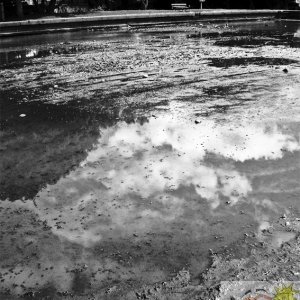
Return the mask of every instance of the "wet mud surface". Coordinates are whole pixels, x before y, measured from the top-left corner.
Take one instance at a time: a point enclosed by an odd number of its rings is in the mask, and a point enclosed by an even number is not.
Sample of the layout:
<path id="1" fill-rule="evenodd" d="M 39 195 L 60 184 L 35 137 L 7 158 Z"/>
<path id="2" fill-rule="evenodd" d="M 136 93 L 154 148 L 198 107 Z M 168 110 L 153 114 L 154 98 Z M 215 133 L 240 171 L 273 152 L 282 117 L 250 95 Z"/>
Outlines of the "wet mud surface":
<path id="1" fill-rule="evenodd" d="M 194 24 L 156 29 L 130 29 L 125 33 L 106 36 L 91 32 L 80 42 L 72 36 L 56 36 L 57 44 L 51 38 L 22 47 L 10 39 L 1 50 L 0 89 L 1 128 L 0 187 L 0 299 L 162 299 L 217 299 L 221 280 L 299 280 L 300 178 L 300 83 L 299 22 L 269 22 L 238 24 Z M 247 36 L 250 47 L 235 42 Z M 252 39 L 264 37 L 264 42 L 257 43 Z"/>

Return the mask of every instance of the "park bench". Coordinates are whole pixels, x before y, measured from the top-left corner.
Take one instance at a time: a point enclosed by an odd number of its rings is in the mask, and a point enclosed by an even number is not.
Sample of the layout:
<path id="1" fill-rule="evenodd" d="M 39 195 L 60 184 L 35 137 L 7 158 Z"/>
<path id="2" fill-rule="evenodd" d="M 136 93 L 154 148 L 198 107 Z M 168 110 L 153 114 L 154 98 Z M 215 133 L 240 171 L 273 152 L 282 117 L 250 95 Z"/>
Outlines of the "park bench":
<path id="1" fill-rule="evenodd" d="M 185 4 L 187 3 L 175 3 L 171 4 L 173 10 L 182 10 L 189 9 L 189 7 Z"/>

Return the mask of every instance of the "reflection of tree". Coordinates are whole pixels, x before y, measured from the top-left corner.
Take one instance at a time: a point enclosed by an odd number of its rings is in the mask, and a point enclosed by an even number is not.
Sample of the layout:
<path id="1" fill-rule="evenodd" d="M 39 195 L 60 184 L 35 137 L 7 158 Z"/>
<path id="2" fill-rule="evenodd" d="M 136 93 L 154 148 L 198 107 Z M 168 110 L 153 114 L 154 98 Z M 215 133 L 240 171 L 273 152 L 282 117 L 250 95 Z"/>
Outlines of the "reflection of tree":
<path id="1" fill-rule="evenodd" d="M 17 15 L 19 18 L 23 18 L 23 8 L 22 1 L 20 0 L 16 0 L 16 7 Z"/>
<path id="2" fill-rule="evenodd" d="M 46 0 L 33 0 L 34 6 L 26 5 L 26 1 L 16 0 L 4 0 L 6 14 L 10 16 L 13 14 L 20 18 L 23 18 L 23 9 L 25 15 L 32 13 L 37 13 L 38 15 L 53 14 L 56 8 L 61 12 L 61 8 L 70 7 L 79 9 L 83 7 L 88 8 L 94 8 L 101 7 L 104 9 L 112 10 L 129 9 L 146 9 L 150 8 L 159 9 L 170 9 L 173 2 L 181 2 L 178 0 L 163 0 L 165 1 L 157 0 Z M 295 9 L 299 8 L 298 0 L 218 0 L 207 0 L 205 4 L 205 8 L 216 8 L 239 9 L 262 9 L 266 8 L 275 9 Z M 199 8 L 200 3 L 199 0 L 187 0 L 182 2 L 186 2 L 186 4 L 192 8 Z"/>
<path id="3" fill-rule="evenodd" d="M 285 0 L 242 0 L 244 1 L 238 0 L 207 0 L 205 4 L 206 8 L 217 8 L 238 9 L 244 9 L 242 8 L 251 9 L 259 9 L 268 8 L 272 9 L 279 8 L 287 8 L 291 5 L 293 1 Z M 199 0 L 187 0 L 187 3 L 193 7 L 198 8 L 199 6 Z"/>
<path id="4" fill-rule="evenodd" d="M 142 3 L 143 9 L 147 9 L 149 4 L 149 0 L 142 0 Z"/>
<path id="5" fill-rule="evenodd" d="M 87 156 L 87 150 L 91 149 L 96 142 L 99 135 L 99 123 L 103 126 L 111 122 L 107 120 L 107 116 L 97 116 L 66 105 L 57 105 L 33 103 L 24 103 L 19 105 L 11 104 L 7 98 L 1 96 L 1 153 L 0 166 L 1 172 L 0 179 L 1 189 L 0 193 L 1 199 L 8 199 L 14 200 L 22 197 L 29 198 L 35 196 L 41 187 L 48 183 L 54 183 L 62 176 L 78 165 Z M 24 118 L 19 117 L 20 114 L 27 114 Z"/>

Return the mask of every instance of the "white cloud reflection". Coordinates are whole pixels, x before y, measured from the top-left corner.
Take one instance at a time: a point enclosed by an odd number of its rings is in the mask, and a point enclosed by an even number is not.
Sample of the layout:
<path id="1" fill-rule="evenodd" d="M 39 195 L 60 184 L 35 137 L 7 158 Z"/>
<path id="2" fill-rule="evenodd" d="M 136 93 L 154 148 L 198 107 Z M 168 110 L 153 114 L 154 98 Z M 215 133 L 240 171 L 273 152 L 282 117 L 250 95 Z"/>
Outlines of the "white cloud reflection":
<path id="1" fill-rule="evenodd" d="M 38 210 L 46 209 L 48 214 L 43 214 L 57 236 L 88 247 L 106 238 L 112 232 L 117 236 L 124 236 L 160 227 L 165 230 L 171 223 L 184 216 L 186 210 L 195 205 L 192 201 L 197 201 L 204 211 L 203 200 L 207 203 L 211 210 L 215 210 L 225 201 L 232 206 L 242 199 L 246 199 L 252 191 L 251 183 L 245 174 L 240 173 L 235 166 L 235 161 L 243 163 L 247 160 L 276 159 L 283 157 L 285 151 L 299 150 L 299 142 L 291 135 L 282 133 L 276 125 L 267 127 L 261 124 L 249 124 L 237 127 L 207 121 L 194 125 L 169 118 L 157 118 L 143 124 L 136 123 L 130 124 L 120 123 L 114 127 L 102 130 L 102 136 L 81 166 L 54 185 L 46 188 L 39 193 Z M 63 222 L 62 228 L 57 228 L 56 215 L 59 207 Z M 199 211 L 196 222 L 201 216 L 204 212 Z"/>
<path id="2" fill-rule="evenodd" d="M 263 233 L 269 226 L 270 216 L 282 211 L 278 202 L 268 197 L 264 181 L 255 183 L 253 178 L 267 175 L 278 169 L 275 161 L 271 169 L 265 169 L 265 160 L 282 158 L 285 152 L 299 150 L 299 141 L 292 134 L 288 134 L 275 125 L 247 124 L 240 127 L 221 123 L 206 121 L 193 125 L 170 118 L 157 118 L 143 124 L 136 123 L 132 124 L 120 123 L 113 127 L 101 130 L 102 136 L 81 166 L 74 170 L 54 184 L 50 185 L 41 190 L 33 201 L 2 202 L 3 208 L 18 212 L 17 216 L 24 214 L 26 222 L 17 230 L 20 249 L 24 249 L 32 242 L 32 247 L 39 244 L 38 257 L 32 265 L 26 261 L 22 267 L 23 272 L 11 278 L 6 278 L 5 287 L 10 288 L 14 282 L 21 283 L 26 279 L 27 286 L 34 286 L 38 280 L 43 285 L 53 281 L 58 290 L 67 290 L 73 287 L 73 273 L 65 270 L 74 270 L 86 264 L 85 272 L 94 272 L 98 283 L 107 278 L 106 269 L 113 270 L 114 275 L 132 279 L 132 272 L 148 276 L 152 269 L 155 251 L 130 267 L 124 266 L 114 257 L 107 259 L 107 253 L 101 257 L 101 248 L 112 242 L 122 245 L 143 245 L 146 240 L 149 253 L 165 242 L 174 248 L 185 241 L 200 242 L 211 248 L 222 243 L 229 243 L 242 235 L 244 225 L 254 221 L 258 224 L 257 237 L 262 241 L 267 241 Z M 293 237 L 278 233 L 270 244 L 277 246 L 284 241 Z M 15 228 L 14 219 L 3 209 L 1 217 L 5 218 L 8 227 Z M 28 254 L 19 252 L 7 256 L 11 264 Z M 10 239 L 6 239 L 3 249 L 10 254 Z M 291 163 L 280 165 L 281 171 L 291 168 Z M 155 268 L 159 281 L 163 276 L 161 269 Z M 213 238 L 217 235 L 224 236 L 224 240 Z M 242 209 L 247 213 L 238 218 Z M 50 266 L 43 279 L 39 279 Z M 100 254 L 95 258 L 95 248 Z M 1 273 L 9 272 L 3 267 Z M 37 262 L 41 264 L 41 268 L 37 267 Z M 247 170 L 245 174 L 240 170 Z M 33 231 L 35 235 L 28 234 Z"/>
<path id="3" fill-rule="evenodd" d="M 134 191 L 143 197 L 147 197 L 169 190 L 175 190 L 181 185 L 188 186 L 193 185 L 198 195 L 210 201 L 215 208 L 218 204 L 218 196 L 222 195 L 228 197 L 234 203 L 251 191 L 251 185 L 245 176 L 230 168 L 214 165 L 207 159 L 206 154 L 211 153 L 226 159 L 243 162 L 247 160 L 270 159 L 277 159 L 283 156 L 284 151 L 292 151 L 299 150 L 299 143 L 294 137 L 281 133 L 277 126 L 269 127 L 254 125 L 235 127 L 204 120 L 201 124 L 193 126 L 189 124 L 181 123 L 171 118 L 160 118 L 152 119 L 148 123 L 141 125 L 137 123 L 131 124 L 121 124 L 113 131 L 104 132 L 105 147 L 101 147 L 101 141 L 95 150 L 91 151 L 86 161 L 81 164 L 86 167 L 101 160 L 108 169 L 104 177 L 102 173 L 103 184 L 111 188 L 111 193 L 124 194 Z M 100 177 L 103 170 L 95 170 Z"/>

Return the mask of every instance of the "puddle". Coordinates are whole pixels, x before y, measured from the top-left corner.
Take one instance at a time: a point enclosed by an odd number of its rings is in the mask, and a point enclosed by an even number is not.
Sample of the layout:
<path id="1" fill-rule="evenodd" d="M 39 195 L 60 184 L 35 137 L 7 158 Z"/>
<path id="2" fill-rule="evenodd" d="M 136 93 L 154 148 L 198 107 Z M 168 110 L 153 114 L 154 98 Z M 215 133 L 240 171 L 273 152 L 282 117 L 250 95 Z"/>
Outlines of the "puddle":
<path id="1" fill-rule="evenodd" d="M 298 48 L 300 45 L 300 40 L 297 34 L 298 27 L 297 23 L 296 25 L 290 27 L 290 31 L 287 29 L 290 25 L 281 25 L 277 23 L 275 26 L 268 26 L 261 30 L 234 31 L 230 32 L 222 32 L 214 38 L 216 39 L 215 45 L 222 46 L 244 47 L 248 48 L 264 46 L 283 46 L 294 47 Z"/>
<path id="2" fill-rule="evenodd" d="M 188 34 L 186 38 L 197 39 L 212 39 L 217 46 L 229 46 L 250 48 L 264 46 L 286 46 L 299 48 L 300 42 L 298 31 L 299 31 L 299 25 L 295 22 L 288 22 L 280 22 L 256 23 L 248 23 L 248 28 L 246 24 L 239 24 L 239 26 L 231 25 L 229 29 L 223 26 L 216 27 L 215 32 L 208 32 L 202 31 L 195 33 Z"/>
<path id="3" fill-rule="evenodd" d="M 2 45 L 3 49 L 9 49 L 0 51 L 0 65 L 11 67 L 16 66 L 22 62 L 29 61 L 34 58 L 41 58 L 56 54 L 66 55 L 76 53 L 83 50 L 87 51 L 89 47 L 84 48 L 79 44 L 69 46 L 68 43 L 75 43 L 79 41 L 88 41 L 109 40 L 113 42 L 119 41 L 123 39 L 130 39 L 138 41 L 153 37 L 150 33 L 132 32 L 109 34 L 101 33 L 97 32 L 86 32 L 53 34 L 33 36 L 29 41 L 27 37 L 19 37 L 17 43 L 13 38 L 4 39 Z M 298 32 L 299 28 L 295 22 L 271 22 L 259 24 L 249 23 L 248 29 L 243 23 L 237 25 L 233 24 L 231 31 L 221 28 L 215 28 L 216 32 L 206 32 L 190 33 L 186 35 L 187 38 L 196 39 L 200 38 L 216 40 L 214 45 L 223 46 L 256 47 L 267 45 L 284 45 L 294 47 L 300 47 L 300 40 Z M 153 43 L 159 43 L 163 40 L 170 40 L 172 36 L 176 36 L 176 31 L 170 35 L 156 34 L 150 42 Z M 45 46 L 49 43 L 56 43 L 62 43 L 58 46 Z M 240 27 L 244 28 L 241 30 L 235 30 Z"/>
<path id="4" fill-rule="evenodd" d="M 2 258 L 7 257 L 1 268 L 3 286 L 11 289 L 11 284 L 15 282 L 14 293 L 21 293 L 35 287 L 36 282 L 41 286 L 51 283 L 54 291 L 69 292 L 79 295 L 91 289 L 104 289 L 127 280 L 143 280 L 153 282 L 162 281 L 168 273 L 188 265 L 194 277 L 207 267 L 209 249 L 218 250 L 242 237 L 261 218 L 261 214 L 276 215 L 281 203 L 264 200 L 267 181 L 253 183 L 253 174 L 242 171 L 244 165 L 249 170 L 257 169 L 254 176 L 260 178 L 265 169 L 264 161 L 273 161 L 273 173 L 278 168 L 277 163 L 284 159 L 286 153 L 291 153 L 294 162 L 299 156 L 300 145 L 296 135 L 284 132 L 277 126 L 249 123 L 237 127 L 232 124 L 219 123 L 209 120 L 203 120 L 198 124 L 176 119 L 167 114 L 163 117 L 145 118 L 141 121 L 123 122 L 104 126 L 99 122 L 87 122 L 79 118 L 60 129 L 57 120 L 46 128 L 44 124 L 39 130 L 32 128 L 25 133 L 34 138 L 22 138 L 23 148 L 14 147 L 10 152 L 24 162 L 23 173 L 25 178 L 39 169 L 47 171 L 51 168 L 59 173 L 53 182 L 46 173 L 47 181 L 39 185 L 32 197 L 32 201 L 18 200 L 13 202 L 5 201 L 1 203 L 1 217 L 13 231 L 6 230 L 3 237 Z M 21 262 L 12 269 L 12 276 L 8 277 L 7 269 L 13 260 Z M 9 237 L 16 239 L 16 250 L 11 250 Z M 24 177 L 14 189 L 19 191 L 26 181 Z M 18 182 L 19 173 L 13 172 L 11 182 Z M 41 154 L 35 150 L 37 144 L 42 145 Z M 19 217 L 28 219 L 19 226 Z M 63 172 L 59 166 L 66 166 L 69 172 Z M 277 240 L 283 241 L 285 237 L 279 236 Z M 5 218 L 12 213 L 15 218 Z M 12 187 L 9 191 L 14 195 Z"/>
<path id="5" fill-rule="evenodd" d="M 300 151 L 298 105 L 299 87 L 296 68 L 290 67 L 288 74 L 269 68 L 265 66 L 292 64 L 297 61 L 280 58 L 251 57 L 219 58 L 218 51 L 215 58 L 211 57 L 209 66 L 199 65 L 205 76 L 169 87 L 152 89 L 148 85 L 145 92 L 138 93 L 133 89 L 121 97 L 122 89 L 110 82 L 95 81 L 96 93 L 81 100 L 76 97 L 68 102 L 45 103 L 48 87 L 18 87 L 13 91 L 9 86 L 1 95 L 1 145 L 0 150 L 1 186 L 0 217 L 1 221 L 0 292 L 11 293 L 12 299 L 22 295 L 26 298 L 59 298 L 77 296 L 88 297 L 95 293 L 102 299 L 133 299 L 131 292 L 145 285 L 165 281 L 181 270 L 189 270 L 192 280 L 197 282 L 210 263 L 210 252 L 223 253 L 229 251 L 233 258 L 249 256 L 254 247 L 250 243 L 258 234 L 269 229 L 271 222 L 286 213 L 300 214 L 298 202 L 299 194 Z M 211 66 L 226 68 L 233 66 L 242 67 L 254 64 L 254 72 L 231 80 L 231 76 L 212 77 L 212 81 L 203 79 L 211 71 L 219 75 L 222 71 Z M 273 235 L 272 246 L 277 247 L 294 238 L 293 233 L 279 232 Z M 58 98 L 68 87 L 68 83 L 55 89 L 52 83 L 57 79 L 49 76 L 53 94 Z M 84 77 L 102 79 L 100 72 L 89 69 L 88 76 L 84 68 L 79 68 Z M 25 61 L 43 54 L 35 47 L 24 54 Z M 148 44 L 139 39 L 141 35 L 135 34 L 128 46 L 134 48 L 136 42 Z M 146 76 L 139 81 L 129 83 L 137 89 L 150 79 Z M 179 48 L 183 53 L 180 58 L 184 63 L 185 55 L 194 58 L 194 52 Z M 170 44 L 178 42 L 164 36 L 155 40 L 165 40 Z M 193 76 L 195 69 L 187 69 L 183 76 Z M 101 88 L 106 85 L 114 92 L 113 96 Z M 90 92 L 88 83 L 84 82 L 84 91 Z M 163 80 L 175 80 L 166 73 Z M 11 64 L 24 58 L 12 58 Z M 44 75 L 44 70 L 36 76 Z"/>
<path id="6" fill-rule="evenodd" d="M 113 111 L 102 114 L 100 113 L 94 114 L 81 109 L 77 104 L 59 105 L 47 104 L 39 102 L 30 102 L 22 100 L 17 104 L 9 99 L 12 95 L 15 99 L 23 96 L 18 93 L 1 96 L 1 118 L 0 122 L 1 134 L 1 145 L 0 150 L 2 154 L 1 165 L 1 199 L 7 199 L 14 200 L 23 198 L 26 199 L 34 197 L 39 190 L 47 183 L 56 182 L 62 175 L 66 174 L 72 169 L 76 167 L 86 156 L 88 150 L 92 149 L 100 134 L 98 128 L 100 124 L 105 127 L 114 123 L 117 116 Z M 34 159 L 35 164 L 31 164 Z"/>
<path id="7" fill-rule="evenodd" d="M 54 33 L 45 34 L 26 36 L 19 36 L 16 38 L 12 37 L 8 38 L 3 38 L 1 41 L 1 46 L 4 48 L 14 48 L 18 47 L 22 48 L 24 47 L 28 48 L 32 48 L 37 45 L 40 46 L 48 46 L 54 44 L 73 43 L 77 43 L 79 44 L 83 41 L 95 41 L 108 40 L 112 42 L 119 40 L 137 39 L 139 37 L 144 35 L 140 33 L 123 32 L 109 33 L 101 31 L 89 31 L 83 30 L 81 31 L 72 32 Z"/>
<path id="8" fill-rule="evenodd" d="M 296 232 L 280 230 L 271 228 L 270 223 L 266 220 L 261 220 L 261 222 L 258 228 L 258 232 L 257 235 L 260 241 L 265 243 L 266 244 L 272 249 L 276 249 L 280 248 L 283 244 L 293 240 L 295 239 L 297 235 Z"/>
<path id="9" fill-rule="evenodd" d="M 270 21 L 268 22 L 249 22 L 237 23 L 221 24 L 214 26 L 212 30 L 208 30 L 204 28 L 197 29 L 193 32 L 186 34 L 187 39 L 201 40 L 210 39 L 215 45 L 220 46 L 254 48 L 264 46 L 285 46 L 298 48 L 300 46 L 299 31 L 299 26 L 298 22 L 280 21 L 276 21 L 274 22 Z"/>
<path id="10" fill-rule="evenodd" d="M 8 65 L 11 67 L 21 62 L 29 61 L 34 58 L 40 58 L 55 55 L 67 55 L 77 53 L 83 51 L 88 51 L 96 48 L 90 44 L 83 45 L 79 43 L 84 41 L 93 43 L 97 41 L 101 41 L 113 43 L 119 42 L 121 40 L 132 40 L 138 42 L 152 36 L 150 34 L 136 33 L 121 33 L 109 34 L 93 32 L 81 32 L 42 35 L 32 36 L 28 40 L 28 37 L 18 37 L 18 41 L 12 38 L 3 39 L 2 44 L 1 42 L 2 49 L 0 49 L 0 65 Z M 151 42 L 159 41 L 172 38 L 170 36 L 158 35 Z"/>
<path id="11" fill-rule="evenodd" d="M 255 57 L 237 57 L 235 58 L 209 58 L 208 60 L 210 61 L 209 65 L 216 67 L 223 68 L 228 68 L 234 66 L 240 66 L 257 65 L 261 66 L 265 65 L 268 66 L 287 65 L 297 63 L 299 62 L 297 60 L 281 58 L 277 58 Z"/>
<path id="12" fill-rule="evenodd" d="M 233 84 L 231 85 L 220 85 L 208 87 L 204 87 L 202 90 L 202 92 L 206 95 L 210 97 L 219 97 L 221 98 L 230 95 L 236 95 L 240 93 L 241 93 L 247 89 L 248 88 L 240 84 Z"/>
<path id="13" fill-rule="evenodd" d="M 241 37 L 220 40 L 215 42 L 215 45 L 220 46 L 227 46 L 251 48 L 255 47 L 266 46 L 278 46 L 283 45 L 287 46 L 296 47 L 296 48 L 300 47 L 300 40 L 297 38 L 292 37 L 294 36 L 277 38 L 276 36 L 263 37 L 259 37 L 239 36 Z"/>
<path id="14" fill-rule="evenodd" d="M 282 246 L 283 244 L 292 240 L 296 238 L 296 233 L 292 232 L 278 231 L 274 233 L 272 239 L 271 244 L 274 248 L 278 248 Z"/>
<path id="15" fill-rule="evenodd" d="M 62 46 L 51 47 L 51 46 L 47 49 L 32 48 L 30 49 L 15 50 L 3 52 L 0 52 L 0 65 L 7 66 L 7 67 L 18 66 L 20 62 L 29 61 L 34 58 L 41 58 L 53 55 L 67 55 L 77 53 L 83 50 L 83 47 L 79 45 L 60 45 Z M 85 47 L 84 50 L 88 50 L 89 47 Z"/>
<path id="16" fill-rule="evenodd" d="M 33 58 L 40 57 L 44 57 L 52 54 L 50 50 L 44 50 L 44 51 L 36 49 L 30 49 L 28 50 L 13 51 L 7 52 L 0 52 L 0 64 L 7 64 L 11 62 L 22 61 Z"/>

